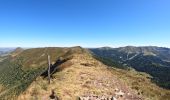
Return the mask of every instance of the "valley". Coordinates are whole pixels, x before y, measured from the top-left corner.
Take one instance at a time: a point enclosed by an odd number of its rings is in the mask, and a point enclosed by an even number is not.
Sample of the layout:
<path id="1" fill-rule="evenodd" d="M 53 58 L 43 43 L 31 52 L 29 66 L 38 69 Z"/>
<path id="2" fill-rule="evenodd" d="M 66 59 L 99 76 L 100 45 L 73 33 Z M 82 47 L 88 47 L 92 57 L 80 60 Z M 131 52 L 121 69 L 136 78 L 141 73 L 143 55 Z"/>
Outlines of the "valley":
<path id="1" fill-rule="evenodd" d="M 170 89 L 170 62 L 169 64 L 170 58 L 170 49 L 166 48 L 158 47 L 140 47 L 126 46 L 128 47 L 112 48 L 98 48 L 90 49 L 94 55 L 98 59 L 107 65 L 115 67 L 116 66 L 122 69 L 134 68 L 135 70 L 149 74 L 152 76 L 152 81 L 161 87 L 168 89 Z"/>

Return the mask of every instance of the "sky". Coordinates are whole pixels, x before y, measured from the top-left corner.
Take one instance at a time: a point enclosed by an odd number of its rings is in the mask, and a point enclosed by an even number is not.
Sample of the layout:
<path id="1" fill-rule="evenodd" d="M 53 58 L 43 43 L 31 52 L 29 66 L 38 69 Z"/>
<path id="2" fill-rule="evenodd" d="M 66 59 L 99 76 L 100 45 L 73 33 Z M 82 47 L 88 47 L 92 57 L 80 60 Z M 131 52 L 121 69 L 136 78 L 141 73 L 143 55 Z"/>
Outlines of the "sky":
<path id="1" fill-rule="evenodd" d="M 106 46 L 117 47 L 130 45 L 133 46 L 151 46 L 170 47 L 170 0 L 0 0 L 0 47 L 53 47 L 51 46 L 60 47 L 80 46 L 85 47 L 101 47 Z"/>

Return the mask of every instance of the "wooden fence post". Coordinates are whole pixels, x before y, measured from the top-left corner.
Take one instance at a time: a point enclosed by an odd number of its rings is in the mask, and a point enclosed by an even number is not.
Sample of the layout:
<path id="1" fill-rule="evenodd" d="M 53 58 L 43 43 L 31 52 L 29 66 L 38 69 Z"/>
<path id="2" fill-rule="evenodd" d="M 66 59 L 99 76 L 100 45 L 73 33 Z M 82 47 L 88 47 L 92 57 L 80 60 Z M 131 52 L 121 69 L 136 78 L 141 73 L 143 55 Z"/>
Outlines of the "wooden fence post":
<path id="1" fill-rule="evenodd" d="M 50 59 L 50 55 L 48 55 L 48 80 L 50 85 L 50 70 L 51 64 Z"/>

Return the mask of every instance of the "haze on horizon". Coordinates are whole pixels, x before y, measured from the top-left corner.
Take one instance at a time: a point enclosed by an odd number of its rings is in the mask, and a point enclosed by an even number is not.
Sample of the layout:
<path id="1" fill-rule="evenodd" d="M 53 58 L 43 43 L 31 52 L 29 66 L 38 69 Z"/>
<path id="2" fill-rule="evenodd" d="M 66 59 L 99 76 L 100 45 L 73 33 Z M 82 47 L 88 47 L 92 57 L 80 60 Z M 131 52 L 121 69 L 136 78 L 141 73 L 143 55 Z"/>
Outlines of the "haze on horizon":
<path id="1" fill-rule="evenodd" d="M 62 47 L 78 46 L 89 47 L 101 47 L 105 46 L 118 47 L 131 45 L 132 46 L 149 46 L 170 47 L 170 5 L 170 0 L 106 0 L 1 0 L 0 3 L 0 47 L 53 47 L 51 46 Z"/>

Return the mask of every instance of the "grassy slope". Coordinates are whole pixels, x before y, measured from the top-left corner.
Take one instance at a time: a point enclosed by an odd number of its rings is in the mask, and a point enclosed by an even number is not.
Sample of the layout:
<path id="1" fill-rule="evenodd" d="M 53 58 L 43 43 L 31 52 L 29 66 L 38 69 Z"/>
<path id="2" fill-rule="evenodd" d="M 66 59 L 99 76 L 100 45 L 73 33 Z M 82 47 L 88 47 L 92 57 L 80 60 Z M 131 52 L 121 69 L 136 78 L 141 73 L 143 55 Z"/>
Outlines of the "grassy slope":
<path id="1" fill-rule="evenodd" d="M 141 73 L 134 70 L 125 70 L 114 68 L 110 68 L 111 71 L 112 69 L 112 73 L 119 77 L 122 80 L 129 86 L 133 89 L 138 91 L 138 94 L 143 96 L 146 100 L 169 100 L 170 96 L 170 91 L 159 87 L 153 83 L 152 83 L 149 75 L 145 73 Z"/>
<path id="2" fill-rule="evenodd" d="M 103 59 L 96 56 L 94 56 L 95 58 L 96 59 L 111 67 L 108 67 L 112 72 L 114 74 L 117 76 L 131 87 L 132 89 L 137 90 L 139 95 L 141 95 L 148 100 L 160 100 L 164 99 L 165 100 L 169 100 L 170 96 L 170 90 L 163 89 L 155 84 L 156 83 L 153 83 L 151 79 L 152 79 L 152 77 L 145 73 L 135 71 L 134 69 L 122 66 L 113 62 L 108 59 Z"/>
<path id="3" fill-rule="evenodd" d="M 106 66 L 101 63 L 93 58 L 92 56 L 86 53 L 80 54 L 74 53 L 69 61 L 65 62 L 61 65 L 60 64 L 58 72 L 54 73 L 52 76 L 53 78 L 51 84 L 48 84 L 47 78 L 43 79 L 42 77 L 38 77 L 36 81 L 33 82 L 30 86 L 23 94 L 19 96 L 19 100 L 32 99 L 34 99 L 39 100 L 44 99 L 48 100 L 52 90 L 54 90 L 58 97 L 62 100 L 77 100 L 75 99 L 79 96 L 88 95 L 94 94 L 92 95 L 97 95 L 101 96 L 103 95 L 108 96 L 113 95 L 111 96 L 115 96 L 115 89 L 117 88 L 125 93 L 124 97 L 122 99 L 136 97 L 136 92 L 132 91 L 127 85 L 118 79 L 118 77 L 113 74 L 108 70 Z M 117 99 L 120 100 L 122 100 L 121 99 Z M 129 93 L 130 95 L 127 94 Z"/>
<path id="4" fill-rule="evenodd" d="M 11 53 L 11 56 L 9 57 L 5 60 L 1 62 L 0 63 L 0 85 L 2 89 L 0 89 L 0 98 L 4 98 L 8 99 L 9 98 L 13 98 L 23 92 L 32 82 L 38 76 L 46 70 L 48 65 L 47 62 L 47 55 L 48 53 L 51 57 L 51 59 L 52 63 L 56 62 L 57 58 L 61 56 L 66 56 L 68 52 L 71 49 L 67 48 L 36 48 L 34 49 L 29 49 L 22 51 L 18 52 L 18 50 Z"/>
<path id="5" fill-rule="evenodd" d="M 161 88 L 152 83 L 150 78 L 152 78 L 147 74 L 138 72 L 132 69 L 130 70 L 121 69 L 106 67 L 104 67 L 104 65 L 97 61 L 92 58 L 91 55 L 87 56 L 83 55 L 84 56 L 77 56 L 61 65 L 62 70 L 61 70 L 57 72 L 52 75 L 53 77 L 52 82 L 49 86 L 47 79 L 43 79 L 42 77 L 37 78 L 37 80 L 33 82 L 29 88 L 19 97 L 20 100 L 29 99 L 27 98 L 38 99 L 45 98 L 47 99 L 51 93 L 51 90 L 54 90 L 58 97 L 64 100 L 75 100 L 78 96 L 90 94 L 101 95 L 106 95 L 114 93 L 115 88 L 118 88 L 123 90 L 126 91 L 127 86 L 135 91 L 133 93 L 143 97 L 146 100 L 168 100 L 170 97 L 170 91 Z M 81 63 L 90 63 L 89 66 L 85 66 Z M 94 85 L 95 82 L 103 85 Z"/>
<path id="6" fill-rule="evenodd" d="M 170 89 L 170 66 L 169 68 L 170 63 L 168 62 L 166 62 L 162 59 L 167 59 L 169 58 L 168 54 L 169 48 L 167 52 L 165 47 L 164 49 L 160 48 L 156 48 L 158 49 L 158 51 L 150 47 L 148 48 L 143 48 L 144 50 L 143 49 L 144 54 L 141 53 L 140 49 L 142 49 L 140 48 L 135 48 L 131 47 L 129 48 L 125 48 L 111 49 L 90 49 L 96 56 L 96 60 L 97 59 L 110 66 L 115 66 L 119 68 L 124 69 L 128 66 L 137 70 L 137 71 L 144 72 L 151 75 L 153 77 L 152 80 L 154 83 L 161 87 L 166 89 Z M 130 60 L 126 60 L 127 58 L 127 54 L 128 56 L 128 58 L 134 57 L 134 58 Z M 137 56 L 135 56 L 136 54 L 134 53 L 139 53 L 141 54 L 137 54 Z M 127 53 L 127 52 L 131 52 L 132 54 Z M 156 56 L 152 55 L 155 54 L 158 56 Z M 152 54 L 149 53 L 153 53 L 154 54 Z M 139 49 L 139 50 L 135 50 L 138 49 Z M 161 51 L 159 50 L 160 49 L 161 49 Z M 164 55 L 167 54 L 166 56 Z M 126 66 L 121 66 L 124 65 Z"/>
<path id="7" fill-rule="evenodd" d="M 68 62 L 65 63 L 64 67 L 73 66 L 68 68 L 67 68 L 54 74 L 53 75 L 53 79 L 54 78 L 52 83 L 49 87 L 46 79 L 39 78 L 38 77 L 36 82 L 35 78 L 46 69 L 47 65 L 47 53 L 51 55 L 51 59 L 53 63 L 57 60 L 57 58 L 63 56 L 61 57 L 65 58 L 76 52 L 77 54 L 81 54 L 85 50 L 78 47 L 74 47 L 76 48 L 40 48 L 24 50 L 23 52 L 19 53 L 16 55 L 14 54 L 9 58 L 0 63 L 0 98 L 10 98 L 14 96 L 18 95 L 24 91 L 31 84 L 31 86 L 27 89 L 26 93 L 24 92 L 23 94 L 29 96 L 31 96 L 29 94 L 33 95 L 34 96 L 38 94 L 36 93 L 42 92 L 41 96 L 42 95 L 44 95 L 49 96 L 51 92 L 51 89 L 54 89 L 58 96 L 61 97 L 65 96 L 67 98 L 74 97 L 74 98 L 79 95 L 83 95 L 85 91 L 89 91 L 93 92 L 97 94 L 102 94 L 106 92 L 108 87 L 103 86 L 102 90 L 106 89 L 106 90 L 102 92 L 99 88 L 99 90 L 95 88 L 90 89 L 91 85 L 89 82 L 89 80 L 94 82 L 96 77 L 101 76 L 100 74 L 103 73 L 104 77 L 117 77 L 118 79 L 119 80 L 123 82 L 135 90 L 137 90 L 139 95 L 141 95 L 149 100 L 153 99 L 154 100 L 168 100 L 170 93 L 168 90 L 162 89 L 155 85 L 148 79 L 148 75 L 142 74 L 135 71 L 130 71 L 119 69 L 109 69 L 112 73 L 113 74 L 108 74 L 106 70 L 106 69 L 102 71 L 95 68 L 85 68 L 85 70 L 81 70 L 85 67 L 78 65 L 81 62 L 79 60 L 77 61 L 72 65 L 72 63 Z M 86 75 L 82 77 L 85 79 L 81 79 L 77 80 L 77 76 L 81 76 L 80 73 L 81 72 L 83 73 L 85 71 Z M 99 81 L 101 80 L 107 82 L 109 82 L 108 78 L 104 80 L 100 77 Z M 109 91 L 113 91 L 115 89 L 114 84 Z M 85 62 L 83 63 L 87 63 L 86 57 L 82 57 Z M 88 73 L 93 74 L 93 76 L 88 76 Z M 96 63 L 94 63 L 93 66 L 96 66 Z M 94 61 L 90 58 L 92 60 L 87 60 L 90 61 Z M 80 84 L 81 82 L 82 86 Z M 106 85 L 106 83 L 103 84 Z"/>

